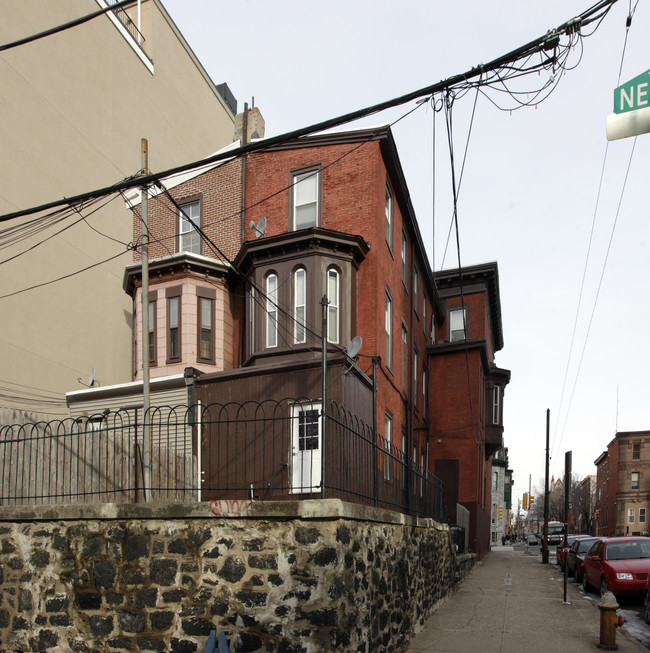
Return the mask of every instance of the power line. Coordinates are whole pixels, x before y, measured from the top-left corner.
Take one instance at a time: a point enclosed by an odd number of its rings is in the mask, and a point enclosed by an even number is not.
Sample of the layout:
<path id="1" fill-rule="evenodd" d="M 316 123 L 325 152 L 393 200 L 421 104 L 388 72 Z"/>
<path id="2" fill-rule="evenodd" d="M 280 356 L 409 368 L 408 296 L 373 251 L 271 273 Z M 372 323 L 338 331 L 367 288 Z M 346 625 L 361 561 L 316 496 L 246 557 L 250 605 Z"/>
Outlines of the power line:
<path id="1" fill-rule="evenodd" d="M 55 208 L 64 204 L 74 203 L 116 191 L 129 189 L 139 186 L 151 184 L 169 176 L 228 159 L 237 158 L 245 154 L 268 149 L 313 133 L 325 131 L 418 99 L 432 96 L 455 86 L 466 87 L 470 80 L 479 77 L 537 53 L 542 55 L 557 46 L 562 35 L 568 34 L 570 38 L 582 28 L 594 21 L 604 18 L 616 0 L 602 0 L 585 12 L 530 42 L 486 64 L 482 64 L 467 71 L 426 87 L 386 101 L 274 137 L 256 141 L 234 149 L 218 153 L 207 158 L 182 165 L 158 173 L 143 175 L 136 180 L 125 180 L 112 186 L 84 193 L 65 200 L 58 200 L 35 207 L 6 214 L 0 217 L 1 222 Z M 549 56 L 527 72 L 542 69 L 553 63 L 554 57 Z"/>
<path id="2" fill-rule="evenodd" d="M 113 10 L 127 7 L 136 3 L 138 0 L 120 0 L 122 1 L 111 4 L 106 7 L 86 15 L 63 24 L 24 38 L 0 46 L 0 52 L 30 43 L 48 36 L 59 33 L 89 21 L 108 12 Z"/>

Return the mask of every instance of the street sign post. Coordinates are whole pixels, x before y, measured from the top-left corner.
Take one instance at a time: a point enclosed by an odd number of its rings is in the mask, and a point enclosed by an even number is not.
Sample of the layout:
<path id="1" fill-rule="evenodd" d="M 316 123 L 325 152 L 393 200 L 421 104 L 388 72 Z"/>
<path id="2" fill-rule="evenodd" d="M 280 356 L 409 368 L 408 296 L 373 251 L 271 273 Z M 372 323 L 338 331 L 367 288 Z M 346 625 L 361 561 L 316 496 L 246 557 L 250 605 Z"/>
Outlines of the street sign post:
<path id="1" fill-rule="evenodd" d="M 614 113 L 607 117 L 607 139 L 611 141 L 650 132 L 650 69 L 618 87 L 614 91 Z"/>

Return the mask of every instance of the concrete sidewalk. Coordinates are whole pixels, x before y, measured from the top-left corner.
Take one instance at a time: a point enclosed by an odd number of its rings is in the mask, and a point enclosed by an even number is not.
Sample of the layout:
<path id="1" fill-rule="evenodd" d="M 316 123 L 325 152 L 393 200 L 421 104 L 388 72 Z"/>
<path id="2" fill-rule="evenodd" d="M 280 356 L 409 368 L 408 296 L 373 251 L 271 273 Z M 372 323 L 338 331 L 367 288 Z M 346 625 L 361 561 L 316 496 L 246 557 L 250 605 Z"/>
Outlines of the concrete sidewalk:
<path id="1" fill-rule="evenodd" d="M 555 565 L 541 563 L 541 556 L 517 552 L 510 547 L 496 547 L 474 569 L 460 585 L 457 591 L 446 600 L 427 621 L 422 631 L 410 641 L 406 651 L 416 653 L 433 651 L 465 653 L 475 651 L 483 653 L 544 653 L 564 651 L 570 653 L 599 652 L 599 612 L 596 601 L 587 599 L 574 584 L 568 583 L 566 605 L 564 601 L 563 576 Z M 619 652 L 630 653 L 648 650 L 626 635 L 625 627 L 617 629 L 616 641 Z"/>

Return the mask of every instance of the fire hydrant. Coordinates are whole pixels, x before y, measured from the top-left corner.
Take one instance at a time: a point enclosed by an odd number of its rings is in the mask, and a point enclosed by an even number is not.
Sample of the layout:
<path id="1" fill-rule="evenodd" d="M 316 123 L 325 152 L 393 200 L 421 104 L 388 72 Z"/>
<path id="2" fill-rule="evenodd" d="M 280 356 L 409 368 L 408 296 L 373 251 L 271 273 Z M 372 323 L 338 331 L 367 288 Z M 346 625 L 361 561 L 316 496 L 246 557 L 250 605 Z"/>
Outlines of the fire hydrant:
<path id="1" fill-rule="evenodd" d="M 600 640 L 598 647 L 605 650 L 617 650 L 616 637 L 616 628 L 624 625 L 624 618 L 621 616 L 617 616 L 616 611 L 619 607 L 614 596 L 611 592 L 604 593 L 598 606 L 600 611 Z"/>

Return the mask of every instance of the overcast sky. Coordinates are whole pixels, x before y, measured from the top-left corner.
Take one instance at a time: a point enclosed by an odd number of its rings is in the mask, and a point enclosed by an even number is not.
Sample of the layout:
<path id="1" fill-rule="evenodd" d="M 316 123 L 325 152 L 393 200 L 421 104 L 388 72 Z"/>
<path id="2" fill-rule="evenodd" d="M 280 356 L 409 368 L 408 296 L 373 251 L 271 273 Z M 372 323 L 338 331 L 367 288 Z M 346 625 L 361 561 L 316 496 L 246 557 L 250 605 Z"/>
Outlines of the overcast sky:
<path id="1" fill-rule="evenodd" d="M 496 364 L 513 372 L 505 395 L 504 436 L 515 478 L 513 503 L 528 489 L 529 474 L 534 487 L 543 482 L 547 407 L 551 412 L 552 475 L 563 475 L 565 451 L 573 451 L 573 471 L 581 477 L 595 472 L 594 461 L 618 431 L 650 429 L 648 374 L 650 369 L 649 228 L 647 196 L 650 134 L 611 142 L 608 147 L 605 135 L 606 117 L 613 111 L 613 89 L 650 68 L 650 8 L 641 2 L 636 10 L 624 49 L 629 0 L 619 0 L 597 30 L 576 47 L 553 94 L 535 107 L 504 112 L 480 95 L 471 121 L 476 94 L 471 92 L 455 101 L 452 111 L 457 177 L 472 124 L 458 207 L 462 266 L 498 261 L 505 346 L 496 356 Z M 272 1 L 163 0 L 164 4 L 215 83 L 227 82 L 242 110 L 244 101 L 254 102 L 266 119 L 266 136 L 277 135 L 408 93 L 496 59 L 590 8 L 589 0 L 546 0 L 542 3 L 511 0 L 450 2 L 435 0 Z M 441 269 L 452 212 L 449 151 L 443 114 L 424 105 L 392 127 L 420 226 L 434 269 Z M 360 121 L 355 127 L 391 123 L 417 106 L 413 103 Z M 513 89 L 540 89 L 552 72 L 511 84 Z M 444 268 L 458 265 L 454 238 L 444 259 Z M 515 106 L 507 96 L 492 94 L 503 107 Z M 584 270 L 587 274 L 577 314 Z"/>

